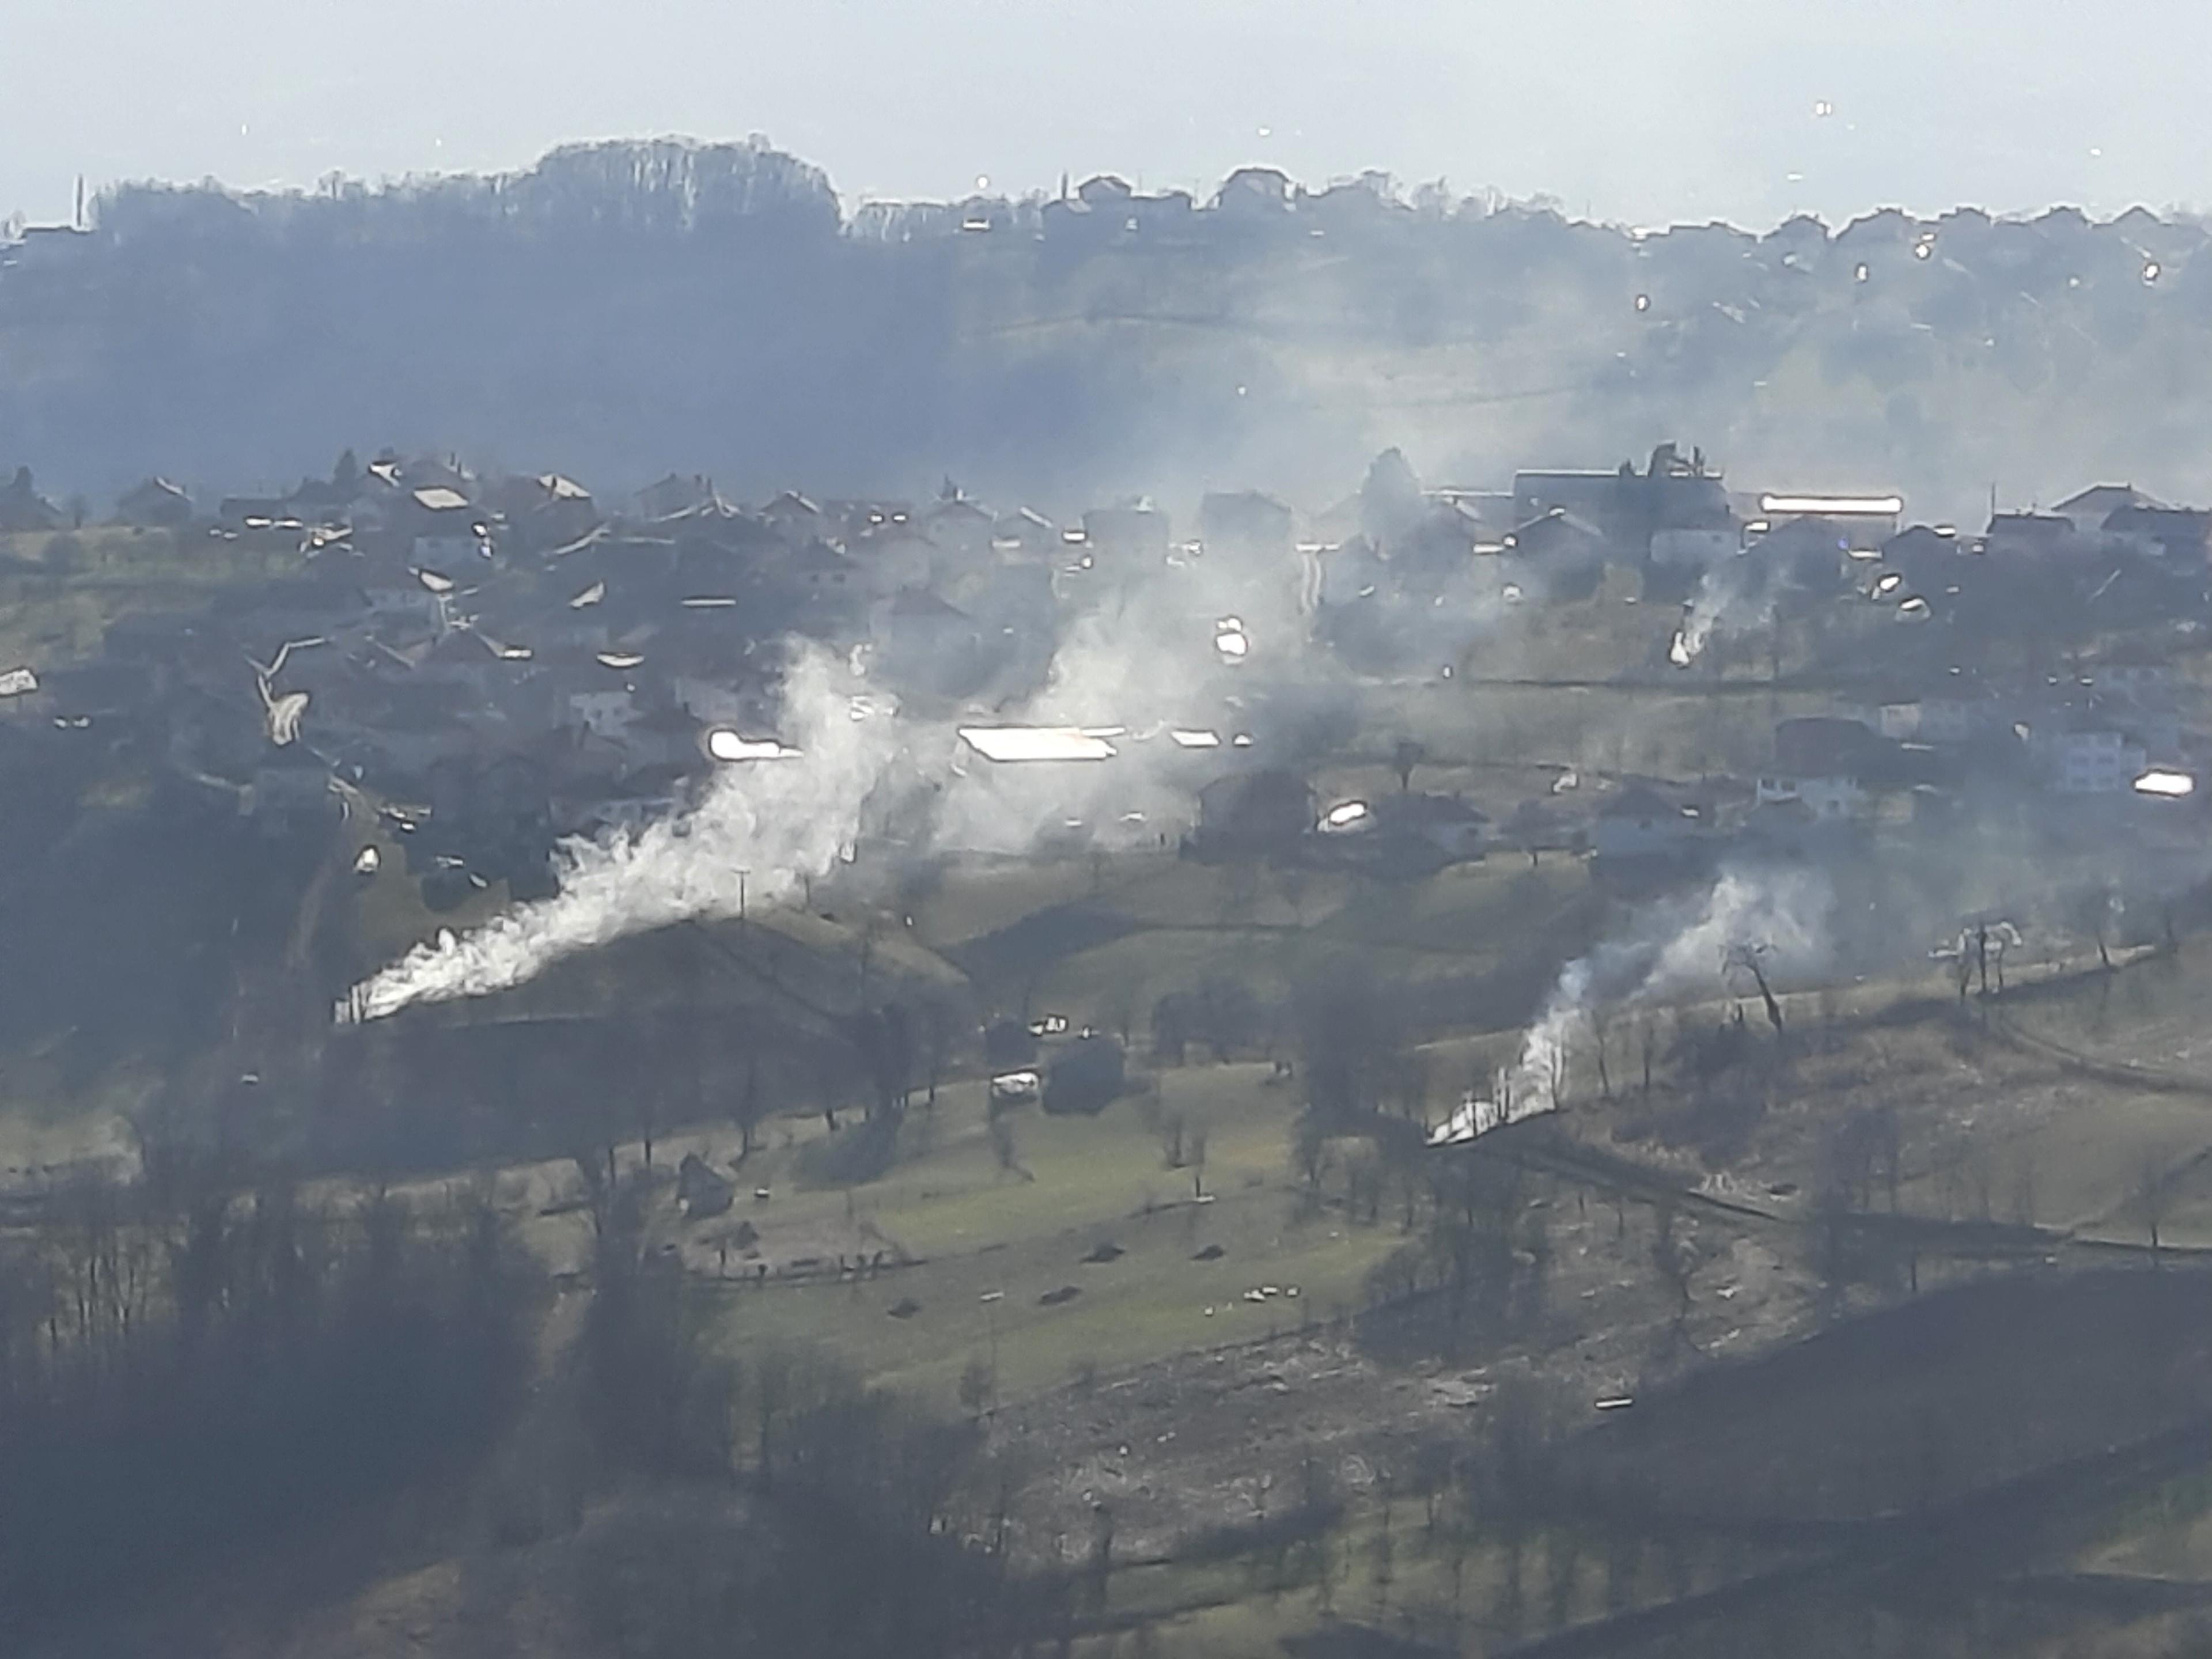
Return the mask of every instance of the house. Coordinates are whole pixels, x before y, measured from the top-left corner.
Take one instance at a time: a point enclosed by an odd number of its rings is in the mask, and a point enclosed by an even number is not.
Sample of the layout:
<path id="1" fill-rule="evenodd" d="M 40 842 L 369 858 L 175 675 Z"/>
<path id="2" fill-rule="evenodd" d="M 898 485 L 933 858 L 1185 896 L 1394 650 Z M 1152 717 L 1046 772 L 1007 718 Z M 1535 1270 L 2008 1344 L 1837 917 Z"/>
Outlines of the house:
<path id="1" fill-rule="evenodd" d="M 1778 770 L 1762 775 L 1756 780 L 1756 801 L 1759 805 L 1792 804 L 1801 806 L 1814 822 L 1859 821 L 1868 816 L 1870 797 L 1859 779 L 1845 775 L 1798 775 Z"/>
<path id="2" fill-rule="evenodd" d="M 734 1184 L 712 1168 L 697 1152 L 687 1153 L 679 1164 L 676 1194 L 686 1220 L 697 1220 L 724 1213 L 731 1208 L 735 1191 Z"/>
<path id="3" fill-rule="evenodd" d="M 994 526 L 993 550 L 1003 557 L 1019 560 L 1043 560 L 1054 556 L 1061 544 L 1060 531 L 1047 517 L 1027 507 L 1000 517 Z"/>
<path id="4" fill-rule="evenodd" d="M 1488 539 L 1496 541 L 1515 521 L 1512 492 L 1455 485 L 1437 485 L 1424 491 L 1431 504 L 1451 508 L 1482 529 Z"/>
<path id="5" fill-rule="evenodd" d="M 93 234 L 77 224 L 24 226 L 15 246 L 7 251 L 6 264 L 21 270 L 51 270 L 93 246 Z"/>
<path id="6" fill-rule="evenodd" d="M 268 496 L 237 496 L 222 498 L 216 515 L 221 526 L 232 532 L 276 530 L 295 532 L 306 529 L 306 523 L 289 498 Z"/>
<path id="7" fill-rule="evenodd" d="M 670 695 L 675 704 L 703 725 L 750 729 L 773 726 L 773 716 L 757 691 L 748 690 L 720 677 L 681 673 L 671 677 Z"/>
<path id="8" fill-rule="evenodd" d="M 26 664 L 0 669 L 0 719 L 44 721 L 66 703 L 71 718 L 127 714 L 139 705 L 140 698 L 136 696 L 112 703 L 108 708 L 92 707 L 83 697 L 58 696 L 64 687 L 52 679 L 43 682 L 35 670 Z M 87 671 L 76 670 L 74 674 L 82 676 Z M 143 683 L 136 689 L 143 691 Z"/>
<path id="9" fill-rule="evenodd" d="M 423 684 L 452 685 L 478 703 L 491 702 L 498 685 L 513 678 L 514 665 L 501 659 L 495 647 L 471 629 L 456 628 L 445 632 L 413 655 L 416 678 Z"/>
<path id="10" fill-rule="evenodd" d="M 960 560 L 988 556 L 997 523 L 993 514 L 969 498 L 957 494 L 933 503 L 919 516 L 918 526 L 932 545 Z"/>
<path id="11" fill-rule="evenodd" d="M 1530 522 L 1556 510 L 1563 510 L 1591 525 L 1602 526 L 1614 516 L 1620 491 L 1620 473 L 1610 470 L 1532 470 L 1514 474 L 1510 520 L 1516 525 Z"/>
<path id="12" fill-rule="evenodd" d="M 1738 840 L 1749 848 L 1765 853 L 1801 856 L 1820 843 L 1822 824 L 1816 812 L 1803 801 L 1794 799 L 1770 799 L 1763 793 L 1738 825 Z"/>
<path id="13" fill-rule="evenodd" d="M 2128 483 L 2092 485 L 2058 502 L 2051 510 L 2053 515 L 2068 519 L 2079 534 L 2088 536 L 2104 529 L 2112 514 L 2130 508 L 2157 508 L 2163 504 Z"/>
<path id="14" fill-rule="evenodd" d="M 795 490 L 784 490 L 763 507 L 759 516 L 771 526 L 781 538 L 793 543 L 821 536 L 827 526 L 820 509 L 811 499 Z"/>
<path id="15" fill-rule="evenodd" d="M 2131 696 L 2163 691 L 2173 684 L 2174 676 L 2171 663 L 2162 655 L 2140 649 L 2123 647 L 2094 660 L 2088 671 L 2097 688 L 2121 692 Z"/>
<path id="16" fill-rule="evenodd" d="M 2057 793 L 2070 795 L 2107 795 L 2128 791 L 2148 764 L 2148 751 L 2114 722 L 2086 713 L 2061 720 L 2054 728 L 2036 734 L 2051 786 Z"/>
<path id="17" fill-rule="evenodd" d="M 1414 874 L 1428 874 L 1449 864 L 1480 860 L 1485 854 L 1489 821 L 1486 816 L 1457 796 L 1403 792 L 1372 800 L 1345 803 L 1322 817 L 1317 845 L 1352 862 Z"/>
<path id="18" fill-rule="evenodd" d="M 1132 185 L 1118 175 L 1101 173 L 1085 180 L 1076 188 L 1076 198 L 1086 208 L 1097 212 L 1109 212 L 1126 207 L 1134 195 Z"/>
<path id="19" fill-rule="evenodd" d="M 866 576 L 869 586 L 878 593 L 892 594 L 907 588 L 929 586 L 939 552 L 937 546 L 909 523 L 889 524 L 847 542 L 848 558 Z"/>
<path id="20" fill-rule="evenodd" d="M 118 522 L 131 526 L 152 528 L 175 528 L 188 523 L 191 516 L 191 501 L 184 489 L 157 477 L 148 478 L 118 498 L 116 516 Z"/>
<path id="21" fill-rule="evenodd" d="M 623 724 L 613 740 L 619 745 L 627 764 L 634 768 L 683 770 L 696 767 L 704 757 L 703 732 L 698 720 L 682 707 L 655 708 Z"/>
<path id="22" fill-rule="evenodd" d="M 20 465 L 7 487 L 0 489 L 0 533 L 33 532 L 58 529 L 63 521 L 61 514 L 37 492 L 30 467 Z"/>
<path id="23" fill-rule="evenodd" d="M 878 670 L 895 685 L 947 696 L 962 696 L 978 683 L 983 640 L 974 619 L 926 589 L 908 588 L 871 608 L 870 629 Z"/>
<path id="24" fill-rule="evenodd" d="M 412 492 L 410 548 L 416 562 L 429 567 L 458 568 L 477 556 L 488 556 L 491 550 L 489 522 L 459 490 L 443 483 L 418 488 Z"/>
<path id="25" fill-rule="evenodd" d="M 1953 745 L 1971 742 L 1980 737 L 1998 720 L 1998 708 L 1989 700 L 1959 696 L 1927 696 L 1875 704 L 1845 715 L 1892 742 Z"/>
<path id="26" fill-rule="evenodd" d="M 2063 516 L 2032 512 L 1996 513 L 1990 519 L 1984 537 L 1984 550 L 1990 557 L 2049 557 L 2075 552 L 2091 544 L 2078 533 L 2072 520 Z"/>
<path id="27" fill-rule="evenodd" d="M 1570 568 L 1602 562 L 1607 541 L 1600 526 L 1563 507 L 1554 507 L 1516 525 L 1503 539 L 1503 552 L 1546 568 Z"/>
<path id="28" fill-rule="evenodd" d="M 1376 546 L 1365 537 L 1356 535 L 1340 544 L 1314 549 L 1310 555 L 1305 586 L 1314 608 L 1339 607 L 1376 598 L 1394 585 L 1392 570 Z"/>
<path id="29" fill-rule="evenodd" d="M 342 532 L 352 527 L 352 508 L 360 491 L 358 482 L 349 486 L 313 477 L 306 479 L 283 499 L 288 517 L 297 519 L 305 528 L 329 532 Z"/>
<path id="30" fill-rule="evenodd" d="M 526 552 L 541 553 L 571 545 L 599 526 L 601 519 L 590 492 L 580 484 L 556 472 L 503 480 L 491 490 L 488 503 L 504 522 L 501 541 Z"/>
<path id="31" fill-rule="evenodd" d="M 2117 509 L 2105 520 L 2102 528 L 2106 538 L 2150 557 L 2169 558 L 2189 565 L 2202 565 L 2207 558 L 2208 539 L 2212 539 L 2212 514 L 2203 510 L 2148 505 L 2130 505 Z"/>
<path id="32" fill-rule="evenodd" d="M 1078 1039 L 1053 1060 L 1047 1071 L 1042 1093 L 1042 1109 L 1047 1114 L 1095 1115 L 1121 1096 L 1126 1086 L 1125 1056 L 1121 1043 L 1111 1036 L 1100 1034 Z"/>
<path id="33" fill-rule="evenodd" d="M 1979 543 L 1960 538 L 1953 527 L 1914 524 L 1885 540 L 1878 550 L 1881 564 L 1902 574 L 1911 588 L 1924 592 L 1941 593 L 1946 587 L 1966 580 L 1963 572 L 1970 568 L 1978 572 L 1986 567 L 1961 565 L 1961 560 L 1984 551 Z"/>
<path id="34" fill-rule="evenodd" d="M 1293 526 L 1291 509 L 1273 497 L 1255 490 L 1231 492 L 1209 492 L 1201 498 L 1199 520 L 1200 538 L 1208 546 L 1267 556 L 1286 555 L 1291 549 Z"/>
<path id="35" fill-rule="evenodd" d="M 672 473 L 638 491 L 635 499 L 639 517 L 650 521 L 672 519 L 694 513 L 719 501 L 712 480 L 704 475 L 683 476 Z"/>
<path id="36" fill-rule="evenodd" d="M 611 742 L 620 742 L 626 730 L 639 716 L 636 695 L 628 685 L 609 685 L 571 690 L 562 697 L 560 723 Z"/>
<path id="37" fill-rule="evenodd" d="M 1123 234 L 1152 236 L 1170 234 L 1187 229 L 1197 208 L 1194 197 L 1187 191 L 1173 189 L 1152 194 L 1133 194 L 1123 204 L 1119 227 Z"/>
<path id="38" fill-rule="evenodd" d="M 1600 527 L 1565 508 L 1557 507 L 1519 525 L 1504 537 L 1499 552 L 1506 568 L 1541 584 L 1541 591 L 1559 599 L 1587 599 L 1601 579 L 1610 544 Z"/>
<path id="39" fill-rule="evenodd" d="M 912 525 L 915 514 L 911 502 L 885 498 L 856 498 L 823 501 L 819 505 L 823 516 L 834 528 L 840 539 L 848 544 L 854 538 L 894 526 Z"/>
<path id="40" fill-rule="evenodd" d="M 1098 558 L 1112 558 L 1121 562 L 1156 562 L 1164 557 L 1170 540 L 1169 516 L 1148 498 L 1134 498 L 1112 506 L 1088 510 L 1081 516 L 1084 538 Z"/>
<path id="41" fill-rule="evenodd" d="M 1791 491 L 1765 491 L 1756 498 L 1759 520 L 1770 533 L 1785 526 L 1803 523 L 1816 526 L 1818 534 L 1847 550 L 1873 550 L 1899 532 L 1906 504 L 1901 495 Z"/>
<path id="42" fill-rule="evenodd" d="M 1598 812 L 1590 842 L 1599 860 L 1626 862 L 1680 860 L 1698 856 L 1713 841 L 1715 830 L 1711 808 L 1701 804 L 1670 798 L 1649 784 L 1632 784 Z"/>
<path id="43" fill-rule="evenodd" d="M 1728 531 L 1735 524 L 1721 476 L 1696 448 L 1686 458 L 1673 441 L 1656 445 L 1643 473 L 1626 460 L 1613 471 L 1580 470 L 1526 470 L 1515 473 L 1511 519 L 1522 526 L 1560 508 L 1595 529 L 1602 539 L 1639 558 L 1648 553 L 1655 533 L 1670 530 Z"/>
<path id="44" fill-rule="evenodd" d="M 401 622 L 432 628 L 441 625 L 446 614 L 446 593 L 422 580 L 421 572 L 383 565 L 366 574 L 360 586 L 372 623 Z"/>
<path id="45" fill-rule="evenodd" d="M 1279 169 L 1264 167 L 1245 167 L 1229 174 L 1218 192 L 1212 207 L 1225 219 L 1234 222 L 1262 222 L 1286 216 L 1293 209 L 1293 191 L 1289 176 Z"/>

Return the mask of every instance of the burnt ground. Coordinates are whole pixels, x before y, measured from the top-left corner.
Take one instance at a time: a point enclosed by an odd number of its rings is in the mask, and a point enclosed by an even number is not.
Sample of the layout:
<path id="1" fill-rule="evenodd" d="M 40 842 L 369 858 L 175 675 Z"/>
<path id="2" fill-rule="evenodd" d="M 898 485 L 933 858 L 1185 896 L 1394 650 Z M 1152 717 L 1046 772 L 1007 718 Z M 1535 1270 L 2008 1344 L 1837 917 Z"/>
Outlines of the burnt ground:
<path id="1" fill-rule="evenodd" d="M 1243 1525 L 1301 1502 L 1316 1480 L 1353 1496 L 1384 1479 L 1409 1482 L 1422 1442 L 1475 1445 L 1492 1431 L 1503 1398 L 1522 1390 L 1565 1427 L 1594 1420 L 1596 1401 L 1634 1394 L 1711 1359 L 1769 1348 L 1812 1328 L 1816 1314 L 1812 1282 L 1768 1242 L 1708 1219 L 1678 1220 L 1674 1237 L 1698 1256 L 1689 1314 L 1677 1325 L 1673 1297 L 1650 1262 L 1656 1224 L 1646 1208 L 1600 1203 L 1563 1186 L 1536 1199 L 1548 1208 L 1550 1261 L 1540 1301 L 1491 1325 L 1453 1323 L 1442 1293 L 1425 1294 L 1360 1319 L 1184 1355 L 1031 1399 L 997 1412 L 990 1425 L 994 1444 L 1032 1460 L 1036 1472 L 1021 1507 L 1028 1548 L 1039 1558 L 1072 1557 L 1089 1548 L 1097 1505 L 1111 1508 L 1118 1555 L 1152 1559 L 1212 1528 Z"/>
<path id="2" fill-rule="evenodd" d="M 1554 1473 L 1637 1509 L 1690 1516 L 1662 1494 L 1692 1490 L 1709 1500 L 1700 1522 L 1887 1514 L 2170 1425 L 2200 1407 L 2196 1347 L 2159 1341 L 2160 1326 L 2199 1323 L 2195 1273 L 2081 1273 L 2053 1220 L 2069 1201 L 2054 1171 L 2034 1190 L 2007 1159 L 2010 1145 L 2057 1124 L 2106 1119 L 2115 1087 L 2007 1044 L 1948 1010 L 1891 1024 L 1793 1032 L 1765 1109 L 1716 1167 L 1690 1134 L 1669 1132 L 1664 1091 L 1583 1104 L 1553 1127 L 1595 1156 L 1534 1176 L 1549 1250 L 1540 1293 L 1507 1315 L 1455 1322 L 1441 1294 L 1420 1295 L 1355 1321 L 1179 1357 L 1005 1407 L 990 1425 L 994 1442 L 1034 1461 L 1021 1515 L 1034 1557 L 1071 1559 L 1089 1549 L 1100 1504 L 1111 1510 L 1118 1559 L 1161 1558 L 1207 1532 L 1292 1508 L 1319 1483 L 1353 1497 L 1387 1480 L 1405 1492 L 1431 1442 L 1472 1449 L 1496 1435 L 1505 1405 L 1534 1408 L 1560 1449 Z M 1835 1123 L 1877 1105 L 1899 1122 L 1899 1200 L 1921 1298 L 1907 1302 L 1901 1247 L 1858 1283 L 1817 1258 L 1819 1184 L 1832 1179 Z M 1687 1310 L 1654 1261 L 1662 1224 L 1653 1199 L 1680 1193 L 1670 1233 L 1689 1265 Z M 1637 1185 L 1607 1179 L 1608 1167 L 1648 1172 Z M 1871 1191 L 1866 1206 L 1886 1213 L 1890 1196 Z M 1598 1401 L 1637 1401 L 1601 1413 Z"/>

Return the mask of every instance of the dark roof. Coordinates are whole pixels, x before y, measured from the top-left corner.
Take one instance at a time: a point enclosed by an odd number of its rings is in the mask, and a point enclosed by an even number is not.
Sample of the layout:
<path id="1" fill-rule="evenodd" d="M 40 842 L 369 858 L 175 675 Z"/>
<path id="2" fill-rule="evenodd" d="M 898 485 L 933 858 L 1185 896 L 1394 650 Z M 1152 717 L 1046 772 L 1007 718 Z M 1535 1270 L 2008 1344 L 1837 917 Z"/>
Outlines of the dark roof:
<path id="1" fill-rule="evenodd" d="M 1653 787 L 1641 783 L 1630 786 L 1601 809 L 1599 816 L 1607 818 L 1673 818 L 1683 816 L 1684 807 L 1662 795 Z"/>
<path id="2" fill-rule="evenodd" d="M 1577 540 L 1602 541 L 1603 532 L 1589 522 L 1564 507 L 1554 507 L 1517 526 L 1504 538 L 1506 544 L 1520 551 L 1532 551 Z"/>
<path id="3" fill-rule="evenodd" d="M 1801 776 L 1861 776 L 1876 764 L 1881 751 L 1887 746 L 1883 739 L 1860 721 L 1837 717 L 1813 716 L 1779 721 L 1774 730 L 1775 769 L 1781 774 Z"/>
<path id="4" fill-rule="evenodd" d="M 2154 507 L 2160 505 L 2154 498 L 2128 483 L 2092 485 L 2058 502 L 2052 511 L 2063 515 L 2080 511 L 2094 513 L 2100 516 L 2123 507 Z"/>
<path id="5" fill-rule="evenodd" d="M 2133 533 L 2164 540 L 2203 541 L 2212 528 L 2212 511 L 2136 504 L 2122 506 L 2104 518 L 2102 528 L 2116 533 Z"/>
<path id="6" fill-rule="evenodd" d="M 1991 537 L 2005 536 L 2042 540 L 2059 539 L 2072 533 L 2075 526 L 2070 520 L 2058 515 L 2029 512 L 2026 513 L 1996 513 L 1990 519 L 1985 533 Z"/>
<path id="7" fill-rule="evenodd" d="M 926 589 L 908 586 L 901 591 L 890 601 L 890 611 L 893 616 L 904 618 L 928 618 L 942 621 L 969 622 L 966 613 Z"/>
<path id="8" fill-rule="evenodd" d="M 1402 793 L 1377 798 L 1372 804 L 1372 810 L 1381 822 L 1408 826 L 1487 823 L 1488 817 L 1460 797 L 1428 793 Z"/>

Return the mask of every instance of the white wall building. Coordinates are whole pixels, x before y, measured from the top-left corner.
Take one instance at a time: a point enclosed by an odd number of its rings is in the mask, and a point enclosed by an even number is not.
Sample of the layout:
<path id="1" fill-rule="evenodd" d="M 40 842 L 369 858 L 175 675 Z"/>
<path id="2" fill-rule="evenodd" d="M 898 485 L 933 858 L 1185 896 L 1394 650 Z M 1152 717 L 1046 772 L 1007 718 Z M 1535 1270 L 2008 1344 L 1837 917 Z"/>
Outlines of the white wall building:
<path id="1" fill-rule="evenodd" d="M 2059 793 L 2079 795 L 2116 793 L 2128 790 L 2148 765 L 2147 752 L 2115 728 L 2086 728 L 2058 731 L 2049 740 L 2050 775 L 2052 786 Z"/>
<path id="2" fill-rule="evenodd" d="M 1853 821 L 1868 816 L 1870 796 L 1856 779 L 1840 775 L 1800 777 L 1769 774 L 1759 777 L 1756 783 L 1757 802 L 1764 805 L 1792 802 L 1802 804 L 1817 822 Z"/>

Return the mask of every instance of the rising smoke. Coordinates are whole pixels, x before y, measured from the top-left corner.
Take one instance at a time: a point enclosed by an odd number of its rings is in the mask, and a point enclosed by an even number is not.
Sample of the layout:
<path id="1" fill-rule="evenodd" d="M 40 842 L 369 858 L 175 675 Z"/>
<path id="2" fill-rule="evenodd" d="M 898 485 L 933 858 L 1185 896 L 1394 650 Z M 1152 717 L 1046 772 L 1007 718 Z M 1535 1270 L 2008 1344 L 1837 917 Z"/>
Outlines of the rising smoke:
<path id="1" fill-rule="evenodd" d="M 1776 562 L 1741 553 L 1717 560 L 1707 567 L 1693 595 L 1685 605 L 1683 620 L 1669 647 L 1669 659 L 1676 667 L 1688 667 L 1702 654 L 1717 632 L 1753 633 L 1772 626 L 1781 587 Z"/>
<path id="2" fill-rule="evenodd" d="M 696 805 L 637 834 L 566 844 L 561 893 L 510 911 L 466 934 L 423 944 L 352 991 L 340 1013 L 343 1018 L 374 1020 L 414 1004 L 486 994 L 520 986 L 566 957 L 638 932 L 692 918 L 735 916 L 744 902 L 780 902 L 830 869 L 852 848 L 866 803 L 897 752 L 893 719 L 877 694 L 866 702 L 846 665 L 817 648 L 803 647 L 795 653 L 785 678 L 786 740 L 800 751 L 793 757 L 723 768 Z"/>
<path id="3" fill-rule="evenodd" d="M 1828 965 L 1834 894 L 1825 875 L 1815 868 L 1746 866 L 1725 869 L 1704 891 L 1662 899 L 1638 913 L 1626 931 L 1565 967 L 1501 1089 L 1502 1121 L 1554 1109 L 1577 1027 L 1587 1016 L 1707 992 L 1745 988 L 1729 983 L 1731 954 L 1754 951 L 1769 977 L 1782 981 L 1809 978 Z"/>

